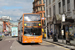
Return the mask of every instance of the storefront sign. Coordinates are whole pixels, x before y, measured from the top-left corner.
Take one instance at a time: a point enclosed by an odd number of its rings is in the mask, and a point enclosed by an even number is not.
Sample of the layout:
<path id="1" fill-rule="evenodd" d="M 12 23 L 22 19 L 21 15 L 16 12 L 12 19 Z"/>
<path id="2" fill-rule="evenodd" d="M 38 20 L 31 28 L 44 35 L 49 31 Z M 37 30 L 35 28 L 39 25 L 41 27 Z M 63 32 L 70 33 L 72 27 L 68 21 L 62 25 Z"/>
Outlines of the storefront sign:
<path id="1" fill-rule="evenodd" d="M 65 15 L 63 13 L 62 18 L 62 22 L 65 22 Z"/>
<path id="2" fill-rule="evenodd" d="M 69 28 L 70 35 L 72 35 L 73 29 L 71 25 Z"/>
<path id="3" fill-rule="evenodd" d="M 64 34 L 64 30 L 61 30 L 62 34 L 63 36 Z"/>

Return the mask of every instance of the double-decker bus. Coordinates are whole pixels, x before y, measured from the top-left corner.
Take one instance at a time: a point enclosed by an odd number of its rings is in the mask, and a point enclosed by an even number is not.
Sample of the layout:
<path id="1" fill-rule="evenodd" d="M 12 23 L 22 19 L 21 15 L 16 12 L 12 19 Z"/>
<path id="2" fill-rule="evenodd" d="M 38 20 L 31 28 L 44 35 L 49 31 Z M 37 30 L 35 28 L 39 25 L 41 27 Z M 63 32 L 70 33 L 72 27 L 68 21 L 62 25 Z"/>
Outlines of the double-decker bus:
<path id="1" fill-rule="evenodd" d="M 43 36 L 42 31 L 42 23 L 41 18 L 39 14 L 31 13 L 24 13 L 20 19 L 18 25 L 19 32 L 18 35 L 18 41 L 22 43 L 42 43 L 42 34 Z"/>

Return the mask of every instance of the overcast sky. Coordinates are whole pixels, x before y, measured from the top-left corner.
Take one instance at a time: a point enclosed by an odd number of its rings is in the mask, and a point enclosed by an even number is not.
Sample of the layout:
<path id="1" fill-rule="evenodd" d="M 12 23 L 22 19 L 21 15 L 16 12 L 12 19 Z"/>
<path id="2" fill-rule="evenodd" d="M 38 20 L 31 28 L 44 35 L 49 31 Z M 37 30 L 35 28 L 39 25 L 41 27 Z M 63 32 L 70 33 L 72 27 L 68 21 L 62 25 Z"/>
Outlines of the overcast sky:
<path id="1" fill-rule="evenodd" d="M 3 16 L 9 16 L 14 20 L 15 20 L 19 19 L 22 15 L 24 13 L 32 13 L 33 9 L 32 10 L 33 6 L 33 3 L 32 5 L 33 1 L 34 0 L 0 0 L 0 17 Z"/>

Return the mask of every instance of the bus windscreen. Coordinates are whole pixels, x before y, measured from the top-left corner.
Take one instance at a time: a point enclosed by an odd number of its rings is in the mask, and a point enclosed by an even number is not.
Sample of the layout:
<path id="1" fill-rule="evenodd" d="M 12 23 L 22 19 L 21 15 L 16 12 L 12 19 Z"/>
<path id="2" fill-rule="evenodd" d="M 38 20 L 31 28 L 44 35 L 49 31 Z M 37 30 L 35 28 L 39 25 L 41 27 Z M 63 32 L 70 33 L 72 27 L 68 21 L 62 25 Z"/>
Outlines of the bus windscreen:
<path id="1" fill-rule="evenodd" d="M 41 21 L 40 15 L 36 14 L 25 14 L 24 17 L 24 21 Z"/>
<path id="2" fill-rule="evenodd" d="M 27 36 L 40 36 L 41 34 L 41 28 L 24 28 L 24 35 Z"/>

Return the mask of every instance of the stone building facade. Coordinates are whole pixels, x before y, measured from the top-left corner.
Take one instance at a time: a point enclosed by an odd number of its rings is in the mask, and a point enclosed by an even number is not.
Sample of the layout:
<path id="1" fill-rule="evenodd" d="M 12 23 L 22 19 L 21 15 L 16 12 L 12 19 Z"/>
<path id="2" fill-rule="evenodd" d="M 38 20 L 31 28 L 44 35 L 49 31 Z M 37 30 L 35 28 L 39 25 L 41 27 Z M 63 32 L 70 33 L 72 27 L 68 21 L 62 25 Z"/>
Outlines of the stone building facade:
<path id="1" fill-rule="evenodd" d="M 66 34 L 67 30 L 69 33 L 67 34 L 70 34 L 74 36 L 75 38 L 75 30 L 74 32 L 75 28 L 75 0 L 45 0 L 46 4 L 45 2 L 46 7 L 45 5 L 46 9 L 45 10 L 46 15 L 44 16 L 48 18 L 47 21 L 47 25 L 50 32 L 50 29 L 54 30 L 53 31 L 54 34 L 56 29 L 57 31 L 58 36 L 57 37 L 61 39 L 62 38 L 61 29 L 62 29 L 64 29 L 64 36 L 63 36 L 65 40 L 66 38 Z M 65 22 L 63 23 L 62 20 L 62 14 L 65 14 Z M 62 24 L 63 26 L 63 28 L 62 28 Z M 48 17 L 49 16 L 51 17 Z"/>

